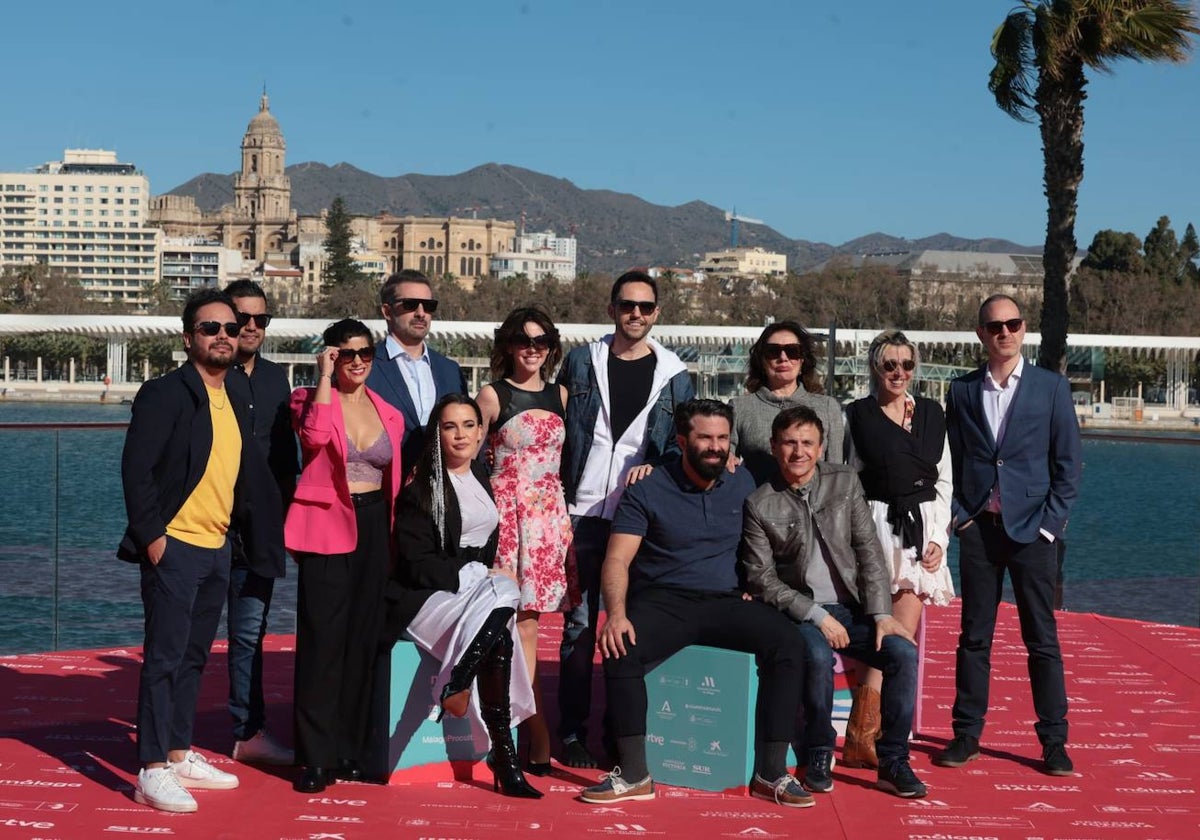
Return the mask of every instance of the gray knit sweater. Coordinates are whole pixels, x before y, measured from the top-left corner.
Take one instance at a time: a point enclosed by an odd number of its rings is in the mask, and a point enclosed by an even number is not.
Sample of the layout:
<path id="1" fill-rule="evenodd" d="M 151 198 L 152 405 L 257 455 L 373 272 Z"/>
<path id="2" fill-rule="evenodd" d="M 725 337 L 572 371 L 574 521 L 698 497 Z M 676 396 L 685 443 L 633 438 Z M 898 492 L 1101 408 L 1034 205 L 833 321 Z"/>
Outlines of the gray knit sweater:
<path id="1" fill-rule="evenodd" d="M 741 458 L 758 485 L 766 483 L 775 473 L 777 466 L 770 448 L 771 425 L 776 415 L 783 409 L 798 405 L 806 406 L 815 412 L 824 426 L 825 460 L 834 463 L 843 463 L 843 410 L 837 400 L 829 396 L 809 393 L 799 384 L 797 389 L 790 397 L 778 398 L 764 387 L 753 393 L 732 398 L 730 404 L 734 410 L 734 423 L 731 439 L 731 450 Z"/>

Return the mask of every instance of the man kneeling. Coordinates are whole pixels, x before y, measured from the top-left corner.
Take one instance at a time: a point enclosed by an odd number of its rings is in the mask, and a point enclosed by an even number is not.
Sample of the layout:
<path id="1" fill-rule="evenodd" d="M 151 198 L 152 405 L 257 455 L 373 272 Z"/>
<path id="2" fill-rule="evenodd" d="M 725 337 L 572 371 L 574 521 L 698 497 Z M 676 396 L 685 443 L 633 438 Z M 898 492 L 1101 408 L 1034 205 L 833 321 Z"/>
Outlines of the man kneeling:
<path id="1" fill-rule="evenodd" d="M 826 792 L 833 789 L 832 768 L 836 734 L 831 721 L 833 700 L 832 653 L 837 652 L 882 671 L 882 734 L 876 744 L 879 765 L 877 787 L 902 797 L 923 797 L 927 790 L 910 768 L 908 742 L 916 696 L 917 651 L 911 635 L 891 615 L 890 576 L 859 478 L 850 467 L 822 462 L 823 425 L 813 410 L 800 406 L 782 410 L 773 421 L 771 445 L 779 466 L 777 477 L 751 494 L 746 503 L 741 558 L 751 590 L 798 623 L 809 656 L 804 694 L 805 744 L 808 763 L 803 783 L 811 791 Z"/>
<path id="2" fill-rule="evenodd" d="M 654 785 L 647 765 L 645 743 L 647 707 L 645 676 L 648 667 L 693 643 L 753 653 L 758 661 L 760 680 L 756 710 L 758 744 L 752 793 L 790 807 L 810 807 L 814 799 L 786 770 L 786 753 L 799 703 L 804 657 L 803 645 L 790 622 L 778 612 L 743 595 L 738 584 L 736 551 L 741 532 L 743 503 L 755 486 L 747 470 L 726 471 L 733 409 L 714 400 L 691 400 L 676 407 L 675 424 L 682 454 L 626 489 L 614 516 L 600 581 L 608 618 L 597 639 L 604 659 L 608 721 L 616 742 L 619 765 L 597 785 L 583 790 L 582 801 L 595 804 L 654 799 Z"/>

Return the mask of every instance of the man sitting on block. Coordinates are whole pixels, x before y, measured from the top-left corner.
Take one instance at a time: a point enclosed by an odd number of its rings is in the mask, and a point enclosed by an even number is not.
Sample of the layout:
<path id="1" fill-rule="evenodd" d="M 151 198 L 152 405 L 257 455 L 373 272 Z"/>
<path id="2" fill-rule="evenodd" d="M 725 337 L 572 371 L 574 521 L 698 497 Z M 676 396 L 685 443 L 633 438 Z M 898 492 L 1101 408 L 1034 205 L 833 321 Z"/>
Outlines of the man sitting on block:
<path id="1" fill-rule="evenodd" d="M 656 794 L 647 764 L 645 744 L 647 708 L 645 677 L 648 667 L 689 645 L 697 644 L 754 653 L 761 673 L 755 714 L 758 744 L 751 793 L 789 807 L 810 807 L 814 800 L 786 770 L 786 754 L 798 707 L 804 662 L 803 644 L 793 625 L 779 612 L 742 594 L 739 588 L 736 554 L 742 528 L 742 504 L 756 486 L 745 468 L 726 471 L 733 412 L 729 406 L 713 400 L 691 400 L 675 407 L 675 427 L 682 452 L 627 489 L 616 509 L 600 580 L 608 618 L 597 639 L 604 659 L 608 720 L 616 742 L 619 764 L 595 786 L 583 790 L 581 800 L 594 804 L 653 799 Z"/>
<path id="2" fill-rule="evenodd" d="M 804 694 L 807 767 L 803 783 L 810 791 L 827 792 L 833 789 L 832 767 L 836 733 L 832 724 L 834 651 L 882 671 L 882 734 L 875 746 L 879 763 L 877 788 L 905 798 L 926 796 L 926 788 L 910 769 L 908 741 L 916 698 L 917 650 L 910 633 L 891 615 L 891 578 L 859 477 L 851 467 L 822 462 L 823 426 L 817 415 L 808 407 L 798 406 L 782 410 L 773 421 L 771 447 L 780 468 L 775 478 L 752 493 L 746 501 L 741 555 L 750 589 L 799 625 L 799 635 L 805 642 L 808 664 Z"/>

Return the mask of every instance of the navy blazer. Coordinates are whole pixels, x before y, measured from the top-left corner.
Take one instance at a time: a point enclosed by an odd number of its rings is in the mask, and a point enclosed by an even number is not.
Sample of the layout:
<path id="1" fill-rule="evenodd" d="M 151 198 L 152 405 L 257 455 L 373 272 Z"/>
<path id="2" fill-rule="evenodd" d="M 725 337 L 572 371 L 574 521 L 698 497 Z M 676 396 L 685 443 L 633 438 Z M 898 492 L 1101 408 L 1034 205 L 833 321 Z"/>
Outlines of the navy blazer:
<path id="1" fill-rule="evenodd" d="M 947 429 L 953 464 L 952 516 L 959 527 L 985 509 L 992 487 L 999 486 L 1003 524 L 1008 536 L 1020 544 L 1037 541 L 1041 528 L 1058 538 L 1064 535 L 1071 507 L 1077 498 L 1081 472 L 1081 446 L 1079 428 L 1067 380 L 1062 376 L 1026 362 L 1008 413 L 1004 441 L 997 447 L 983 409 L 983 386 L 987 365 L 951 382 L 946 402 Z"/>
<path id="2" fill-rule="evenodd" d="M 166 528 L 201 480 L 208 463 L 213 436 L 208 396 L 200 375 L 191 363 L 145 383 L 136 395 L 122 456 L 122 480 L 129 525 L 116 554 L 121 560 L 140 562 L 149 544 L 166 533 Z M 241 460 L 235 490 L 231 526 L 238 529 L 250 568 L 263 577 L 283 577 L 285 570 L 282 524 L 282 506 L 279 490 L 269 470 L 265 453 L 254 439 L 248 385 L 245 375 L 226 379 L 226 394 L 237 418 L 242 442 Z"/>
<path id="3" fill-rule="evenodd" d="M 386 341 L 376 344 L 376 355 L 366 382 L 367 386 L 400 411 L 404 419 L 404 435 L 401 447 L 402 463 L 406 472 L 415 464 L 424 442 L 425 429 L 417 413 L 417 408 L 404 379 L 395 361 L 387 358 Z M 453 393 L 468 394 L 465 377 L 459 364 L 441 354 L 429 349 L 430 364 L 437 398 Z"/>

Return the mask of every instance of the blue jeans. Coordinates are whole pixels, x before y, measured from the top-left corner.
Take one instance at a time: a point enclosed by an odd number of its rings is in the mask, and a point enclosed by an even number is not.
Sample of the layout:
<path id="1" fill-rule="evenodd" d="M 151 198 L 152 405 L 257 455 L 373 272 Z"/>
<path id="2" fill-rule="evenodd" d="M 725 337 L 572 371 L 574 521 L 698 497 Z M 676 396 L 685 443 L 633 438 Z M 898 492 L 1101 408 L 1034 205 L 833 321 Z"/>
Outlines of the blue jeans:
<path id="1" fill-rule="evenodd" d="M 596 642 L 596 621 L 599 613 L 600 575 L 612 523 L 604 518 L 572 516 L 577 568 L 582 597 L 580 605 L 564 614 L 564 626 L 560 652 L 558 699 L 560 719 L 558 733 L 563 740 L 573 737 L 586 743 L 587 723 L 591 712 L 593 661 Z"/>
<path id="2" fill-rule="evenodd" d="M 837 650 L 839 654 L 880 670 L 884 676 L 880 701 L 882 732 L 876 743 L 876 751 L 881 767 L 899 760 L 907 760 L 909 755 L 908 741 L 916 702 L 918 653 L 916 646 L 897 636 L 884 636 L 881 650 L 875 651 L 875 620 L 858 610 L 835 603 L 821 605 L 828 613 L 845 627 L 850 641 L 847 647 Z M 836 733 L 831 721 L 833 701 L 833 651 L 817 625 L 807 621 L 798 624 L 808 657 L 803 693 L 805 728 L 805 748 L 833 749 L 836 743 Z"/>
<path id="3" fill-rule="evenodd" d="M 263 728 L 265 721 L 265 707 L 263 691 L 263 652 L 262 647 L 273 590 L 274 579 L 262 577 L 243 565 L 236 565 L 231 568 L 228 592 L 227 621 L 229 693 L 228 706 L 234 722 L 234 738 L 240 741 L 248 740 Z"/>

